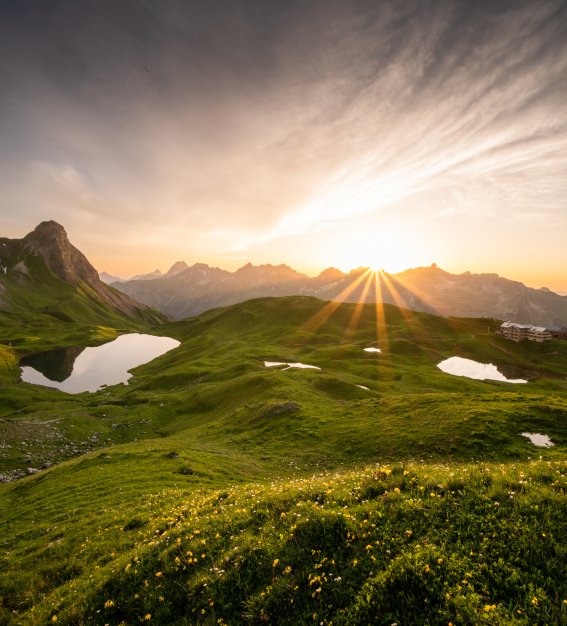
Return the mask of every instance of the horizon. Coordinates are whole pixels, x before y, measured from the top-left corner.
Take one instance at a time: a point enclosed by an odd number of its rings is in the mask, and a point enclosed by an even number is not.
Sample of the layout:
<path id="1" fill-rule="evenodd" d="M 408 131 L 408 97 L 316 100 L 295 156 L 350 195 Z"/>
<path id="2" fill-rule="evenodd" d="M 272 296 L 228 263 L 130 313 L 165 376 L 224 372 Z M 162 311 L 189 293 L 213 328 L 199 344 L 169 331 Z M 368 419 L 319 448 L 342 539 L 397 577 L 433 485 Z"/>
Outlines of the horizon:
<path id="1" fill-rule="evenodd" d="M 435 3 L 416 0 L 374 3 L 363 0 L 263 5 L 247 0 L 223 5 L 222 12 L 202 3 L 123 1 L 108 6 L 57 0 L 50 3 L 14 3 L 0 7 L 0 83 L 0 175 L 5 207 L 0 217 L 0 237 L 21 238 L 42 220 L 53 219 L 65 226 L 71 242 L 101 271 L 121 277 L 167 270 L 177 259 L 234 270 L 246 264 L 285 264 L 310 277 L 331 266 L 346 272 L 359 267 L 383 268 L 388 274 L 434 264 L 451 273 L 494 273 L 529 286 L 567 295 L 566 199 L 567 195 L 567 7 L 552 0 Z"/>
<path id="2" fill-rule="evenodd" d="M 460 272 L 455 272 L 434 262 L 424 265 L 408 267 L 395 271 L 389 271 L 384 268 L 367 265 L 343 268 L 336 265 L 331 265 L 310 271 L 304 271 L 294 267 L 285 261 L 275 262 L 270 260 L 263 262 L 254 263 L 249 260 L 240 264 L 232 264 L 227 267 L 198 260 L 188 262 L 183 259 L 178 259 L 163 266 L 167 269 L 156 267 L 152 270 L 140 271 L 127 275 L 122 275 L 103 269 L 95 268 L 99 275 L 106 274 L 125 282 L 139 276 L 144 276 L 160 271 L 160 277 L 166 275 L 177 263 L 184 263 L 190 268 L 195 265 L 203 264 L 213 268 L 234 272 L 248 265 L 256 267 L 267 266 L 277 267 L 286 266 L 310 278 L 316 277 L 326 270 L 337 270 L 346 275 L 366 270 L 374 273 L 392 275 L 400 274 L 407 271 L 434 267 L 455 276 L 466 274 L 483 275 L 481 274 L 497 275 L 498 277 L 519 282 L 530 288 L 541 290 L 546 289 L 562 296 L 567 296 L 567 292 L 554 289 L 546 285 L 530 285 L 524 280 L 503 275 L 496 271 L 484 271 L 474 272 L 470 270 L 464 270 Z M 71 244 L 74 245 L 63 224 L 58 224 L 64 229 Z M 29 233 L 26 233 L 20 237 L 13 237 L 19 240 Z M 87 256 L 88 260 L 92 263 L 91 259 Z"/>
<path id="3" fill-rule="evenodd" d="M 327 270 L 337 270 L 346 275 L 370 270 L 372 272 L 379 274 L 383 274 L 394 275 L 413 270 L 430 268 L 434 267 L 442 271 L 458 276 L 465 274 L 492 274 L 504 279 L 515 280 L 507 276 L 503 276 L 495 272 L 473 272 L 466 270 L 457 274 L 450 272 L 436 263 L 432 263 L 429 265 L 422 265 L 415 267 L 408 267 L 398 272 L 389 272 L 382 268 L 375 268 L 365 265 L 344 270 L 333 266 L 329 266 L 316 273 L 298 272 L 310 278 L 315 278 L 323 272 Z M 187 263 L 189 269 L 195 265 L 206 265 L 211 268 L 234 272 L 250 264 L 255 267 L 261 267 L 267 265 L 273 267 L 278 267 L 283 265 L 293 270 L 300 271 L 286 263 L 246 263 L 233 269 L 229 269 L 215 265 L 211 265 L 196 260 L 194 263 Z M 165 271 L 158 267 L 147 272 L 139 272 L 130 276 L 119 276 L 105 270 L 99 271 L 99 274 L 106 274 L 125 282 L 132 279 L 136 276 L 144 276 L 157 271 L 161 272 L 161 276 L 165 276 L 170 269 L 177 263 L 186 263 L 181 259 L 173 263 Z M 522 284 L 533 289 L 548 289 L 561 296 L 567 296 L 567 293 L 562 293 L 549 288 L 545 285 L 538 287 L 534 287 L 520 280 Z"/>

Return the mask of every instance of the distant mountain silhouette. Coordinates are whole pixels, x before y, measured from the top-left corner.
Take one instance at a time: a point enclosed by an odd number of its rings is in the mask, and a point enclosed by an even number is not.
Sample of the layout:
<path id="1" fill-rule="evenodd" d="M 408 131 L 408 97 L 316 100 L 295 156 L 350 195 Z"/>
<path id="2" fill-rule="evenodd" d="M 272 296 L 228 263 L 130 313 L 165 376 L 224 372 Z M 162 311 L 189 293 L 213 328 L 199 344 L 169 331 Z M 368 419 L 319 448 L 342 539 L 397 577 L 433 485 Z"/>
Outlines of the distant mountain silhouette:
<path id="1" fill-rule="evenodd" d="M 171 277 L 148 281 L 129 281 L 113 284 L 116 288 L 140 301 L 157 308 L 178 319 L 200 313 L 208 309 L 232 304 L 256 297 L 294 295 L 312 295 L 322 299 L 354 302 L 363 299 L 368 302 L 379 301 L 418 311 L 434 313 L 445 316 L 486 317 L 544 325 L 567 325 L 567 296 L 562 296 L 545 289 L 534 289 L 494 274 L 451 274 L 435 266 L 414 268 L 397 274 L 373 273 L 367 268 L 359 268 L 347 274 L 333 268 L 326 269 L 319 276 L 312 278 L 297 272 L 286 265 L 265 265 L 255 266 L 249 263 L 234 272 L 230 272 L 198 263 Z"/>
<path id="2" fill-rule="evenodd" d="M 123 282 L 125 279 L 112 275 L 104 271 L 99 273 L 99 277 L 101 281 L 107 284 L 110 284 L 114 282 Z"/>
<path id="3" fill-rule="evenodd" d="M 129 280 L 150 280 L 160 278 L 163 276 L 162 272 L 158 269 L 157 269 L 152 272 L 146 274 L 142 274 L 136 275 L 130 278 Z M 121 282 L 126 282 L 124 281 L 118 281 Z"/>

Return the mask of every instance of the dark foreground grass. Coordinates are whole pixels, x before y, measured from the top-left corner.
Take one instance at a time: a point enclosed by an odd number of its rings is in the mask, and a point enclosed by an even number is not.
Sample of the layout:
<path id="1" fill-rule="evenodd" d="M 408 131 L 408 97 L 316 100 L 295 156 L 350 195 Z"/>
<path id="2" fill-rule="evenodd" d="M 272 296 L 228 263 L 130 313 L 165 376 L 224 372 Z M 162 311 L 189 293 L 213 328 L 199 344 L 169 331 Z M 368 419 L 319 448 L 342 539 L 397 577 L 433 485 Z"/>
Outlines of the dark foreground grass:
<path id="1" fill-rule="evenodd" d="M 398 464 L 263 484 L 248 484 L 213 490 L 186 491 L 172 488 L 148 499 L 145 512 L 133 516 L 119 531 L 131 539 L 121 546 L 108 544 L 108 538 L 116 535 L 117 529 L 102 517 L 98 532 L 77 547 L 75 557 L 66 564 L 76 571 L 27 610 L 10 614 L 4 607 L 4 623 L 25 624 L 252 624 L 563 624 L 567 617 L 567 511 L 565 498 L 567 466 L 563 461 L 540 461 L 498 464 Z"/>

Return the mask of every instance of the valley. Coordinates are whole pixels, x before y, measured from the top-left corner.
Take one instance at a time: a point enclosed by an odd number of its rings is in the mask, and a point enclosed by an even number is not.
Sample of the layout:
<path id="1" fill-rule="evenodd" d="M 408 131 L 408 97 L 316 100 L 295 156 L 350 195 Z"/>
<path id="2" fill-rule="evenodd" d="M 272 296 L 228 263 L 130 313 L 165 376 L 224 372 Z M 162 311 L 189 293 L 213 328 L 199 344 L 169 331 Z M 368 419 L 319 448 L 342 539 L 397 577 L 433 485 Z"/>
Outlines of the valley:
<path id="1" fill-rule="evenodd" d="M 328 303 L 311 297 L 261 298 L 146 330 L 181 342 L 179 347 L 136 369 L 127 384 L 104 387 L 94 393 L 72 394 L 19 382 L 17 362 L 23 354 L 76 345 L 79 335 L 93 345 L 127 331 L 52 321 L 27 339 L 24 331 L 3 349 L 0 471 L 7 479 L 24 475 L 28 468 L 47 468 L 1 486 L 3 623 L 42 624 L 57 616 L 58 623 L 137 623 L 148 615 L 157 623 L 253 623 L 288 602 L 294 585 L 298 585 L 297 613 L 288 607 L 290 623 L 303 623 L 315 611 L 325 623 L 364 623 L 385 601 L 385 579 L 371 583 L 376 567 L 355 528 L 366 519 L 376 546 L 406 538 L 377 557 L 384 575 L 409 576 L 427 598 L 437 593 L 419 572 L 441 558 L 458 579 L 471 569 L 480 577 L 489 553 L 475 561 L 465 555 L 481 540 L 470 524 L 491 524 L 497 538 L 522 529 L 520 542 L 541 543 L 541 531 L 554 536 L 545 564 L 524 566 L 505 559 L 519 577 L 520 610 L 533 609 L 530 585 L 553 621 L 563 614 L 552 593 L 561 596 L 559 553 L 563 554 L 567 380 L 567 342 L 515 343 L 495 334 L 498 321 L 446 318 L 385 306 Z M 494 602 L 503 624 L 510 618 L 509 597 L 494 577 L 493 583 L 430 610 L 433 621 L 446 614 L 474 622 Z M 529 380 L 523 385 L 469 379 L 444 373 L 436 365 L 453 355 L 514 369 Z M 311 558 L 343 559 L 333 576 L 348 580 L 348 591 L 320 604 L 307 562 Z M 463 527 L 467 538 L 442 538 L 438 524 L 446 514 Z M 213 570 L 242 567 L 237 595 Z M 548 434 L 554 447 L 536 448 L 522 432 Z M 440 495 L 419 506 L 421 521 L 408 511 L 426 491 Z M 404 617 L 414 599 L 385 611 L 392 619 Z M 361 604 L 367 584 L 378 594 L 374 609 Z M 321 369 L 266 367 L 265 362 L 304 363 Z M 197 546 L 207 568 L 190 566 Z M 540 510 L 545 522 L 524 519 L 527 511 Z M 214 606 L 204 594 L 205 583 L 215 589 Z M 291 536 L 301 555 L 282 548 Z M 521 500 L 510 502 L 509 490 L 521 494 Z M 213 508 L 226 499 L 232 508 Z M 10 320 L 2 333 L 10 336 Z"/>
<path id="2" fill-rule="evenodd" d="M 0 3 L 0 187 L 0 626 L 567 626 L 567 2 L 544 0 L 489 1 L 349 0 L 198 2 L 27 0 Z"/>

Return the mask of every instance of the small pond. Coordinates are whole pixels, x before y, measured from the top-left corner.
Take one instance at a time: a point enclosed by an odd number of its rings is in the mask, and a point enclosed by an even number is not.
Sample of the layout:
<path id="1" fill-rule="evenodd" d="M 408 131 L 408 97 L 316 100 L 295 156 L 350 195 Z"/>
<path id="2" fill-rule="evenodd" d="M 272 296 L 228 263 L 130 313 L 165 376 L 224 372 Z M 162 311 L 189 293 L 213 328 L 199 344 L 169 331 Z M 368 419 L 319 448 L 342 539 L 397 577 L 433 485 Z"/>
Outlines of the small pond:
<path id="1" fill-rule="evenodd" d="M 131 376 L 129 370 L 150 361 L 180 345 L 180 342 L 174 339 L 143 334 L 129 334 L 123 335 L 108 343 L 95 347 L 75 347 L 56 350 L 29 356 L 21 360 L 22 372 L 21 377 L 24 382 L 56 388 L 68 393 L 93 392 L 104 386 L 126 383 Z"/>
<path id="2" fill-rule="evenodd" d="M 549 437 L 549 436 L 544 434 L 524 432 L 520 434 L 529 439 L 534 446 L 541 447 L 550 447 L 555 446 Z"/>
<path id="3" fill-rule="evenodd" d="M 264 361 L 264 365 L 268 368 L 270 367 L 287 366 L 282 369 L 298 368 L 301 369 L 315 369 L 320 370 L 321 368 L 316 366 L 304 364 L 302 363 L 278 362 Z"/>
<path id="4" fill-rule="evenodd" d="M 450 357 L 437 365 L 443 372 L 457 376 L 466 377 L 478 380 L 491 380 L 500 381 L 517 384 L 527 383 L 527 380 L 521 379 L 509 379 L 500 372 L 494 364 L 485 364 L 460 357 Z"/>

